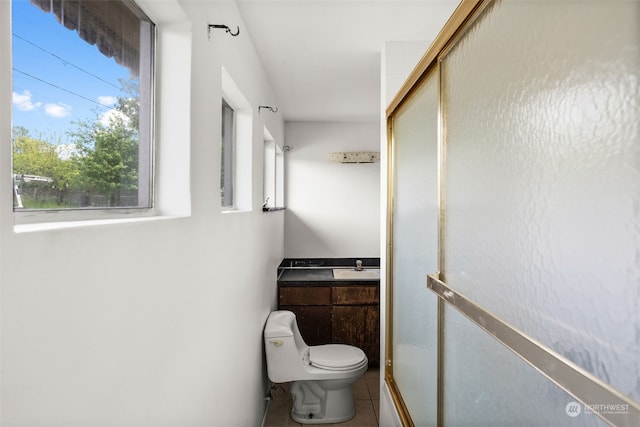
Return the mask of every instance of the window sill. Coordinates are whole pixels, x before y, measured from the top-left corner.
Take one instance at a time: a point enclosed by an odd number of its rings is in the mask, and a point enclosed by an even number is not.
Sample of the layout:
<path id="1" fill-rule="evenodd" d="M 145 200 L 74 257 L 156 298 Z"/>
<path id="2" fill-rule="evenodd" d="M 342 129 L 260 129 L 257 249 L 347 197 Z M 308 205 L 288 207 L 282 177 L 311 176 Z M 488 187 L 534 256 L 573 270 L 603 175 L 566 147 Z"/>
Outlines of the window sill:
<path id="1" fill-rule="evenodd" d="M 183 216 L 166 216 L 154 216 L 130 218 L 104 219 L 67 221 L 61 222 L 48 222 L 24 224 L 14 225 L 13 230 L 16 234 L 46 231 L 92 227 L 101 227 L 125 224 L 147 222 L 182 218 L 186 218 Z"/>
<path id="2" fill-rule="evenodd" d="M 252 210 L 250 209 L 240 209 L 230 208 L 226 208 L 222 210 L 222 214 L 228 214 L 241 213 L 245 213 L 252 212 Z"/>

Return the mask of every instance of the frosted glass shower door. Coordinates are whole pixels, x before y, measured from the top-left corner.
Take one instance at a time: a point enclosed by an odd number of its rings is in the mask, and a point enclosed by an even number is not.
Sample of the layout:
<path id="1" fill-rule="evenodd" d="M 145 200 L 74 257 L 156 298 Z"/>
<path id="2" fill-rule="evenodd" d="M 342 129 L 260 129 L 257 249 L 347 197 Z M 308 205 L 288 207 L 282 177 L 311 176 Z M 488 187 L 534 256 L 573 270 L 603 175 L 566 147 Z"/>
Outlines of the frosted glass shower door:
<path id="1" fill-rule="evenodd" d="M 426 81 L 402 107 L 395 117 L 392 127 L 393 145 L 393 202 L 392 231 L 393 235 L 392 262 L 392 339 L 391 358 L 393 377 L 415 426 L 436 426 L 437 415 L 437 297 L 426 289 L 425 279 L 428 274 L 437 270 L 438 215 L 437 104 L 437 80 L 435 75 Z"/>
<path id="2" fill-rule="evenodd" d="M 424 66 L 403 89 L 388 113 L 391 132 L 389 298 L 387 382 L 404 424 L 420 426 L 640 426 L 640 158 L 640 0 L 617 1 L 473 0 L 463 2 L 420 62 Z M 424 293 L 425 276 L 430 290 Z"/>
<path id="3" fill-rule="evenodd" d="M 639 426 L 640 373 L 640 124 L 640 3 L 636 1 L 551 2 L 506 0 L 492 3 L 441 59 L 441 107 L 446 128 L 443 203 L 441 280 L 447 284 L 449 293 L 459 293 L 516 332 L 532 338 L 549 353 L 609 393 L 595 399 L 581 387 L 571 389 L 573 397 L 554 384 L 563 380 L 564 371 L 549 369 L 547 379 L 482 331 L 487 315 L 476 325 L 448 305 L 444 318 L 444 425 L 606 425 L 588 409 L 607 411 L 604 418 L 616 425 Z M 535 358 L 525 350 L 518 354 L 528 362 Z"/>

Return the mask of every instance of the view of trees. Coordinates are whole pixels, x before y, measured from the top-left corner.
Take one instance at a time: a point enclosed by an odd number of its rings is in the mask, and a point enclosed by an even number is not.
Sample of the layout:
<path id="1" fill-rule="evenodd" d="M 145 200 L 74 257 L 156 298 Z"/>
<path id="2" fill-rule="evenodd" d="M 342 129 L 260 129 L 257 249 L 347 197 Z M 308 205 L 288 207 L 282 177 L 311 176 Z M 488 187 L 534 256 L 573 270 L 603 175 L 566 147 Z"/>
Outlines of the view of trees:
<path id="1" fill-rule="evenodd" d="M 28 129 L 21 127 L 13 128 L 13 164 L 14 182 L 18 183 L 20 195 L 24 208 L 56 208 L 137 206 L 138 170 L 138 147 L 139 101 L 137 81 L 121 82 L 128 96 L 119 98 L 110 115 L 97 115 L 93 121 L 79 121 L 74 123 L 75 127 L 67 132 L 71 144 L 62 145 L 57 141 L 49 141 L 46 137 L 31 135 Z M 52 179 L 27 179 L 26 175 Z M 14 194 L 14 207 L 19 205 Z"/>

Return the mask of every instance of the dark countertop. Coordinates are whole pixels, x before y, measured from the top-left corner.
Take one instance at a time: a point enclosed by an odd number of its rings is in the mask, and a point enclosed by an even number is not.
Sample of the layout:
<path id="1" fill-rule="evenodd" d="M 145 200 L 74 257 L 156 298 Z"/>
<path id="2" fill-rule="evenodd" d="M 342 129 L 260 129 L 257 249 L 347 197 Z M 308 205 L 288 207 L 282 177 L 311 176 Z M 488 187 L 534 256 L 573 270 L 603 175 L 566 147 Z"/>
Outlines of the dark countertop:
<path id="1" fill-rule="evenodd" d="M 333 277 L 333 268 L 298 268 L 291 270 L 285 269 L 281 271 L 280 277 L 278 279 L 278 286 L 330 286 L 334 285 L 347 286 L 380 286 L 380 279 L 337 279 Z"/>
<path id="2" fill-rule="evenodd" d="M 379 286 L 380 279 L 338 279 L 334 278 L 332 269 L 328 268 L 316 269 L 306 269 L 284 270 L 278 280 L 278 286 L 284 287 L 297 286 L 330 286 L 334 285 L 347 286 Z"/>
<path id="3" fill-rule="evenodd" d="M 284 282 L 329 282 L 334 281 L 333 273 L 332 269 L 317 268 L 315 269 L 304 269 L 284 270 L 281 275 L 278 281 L 279 283 Z"/>
<path id="4" fill-rule="evenodd" d="M 333 268 L 347 268 L 355 265 L 356 258 L 340 258 L 338 259 L 284 259 L 278 270 L 278 286 L 329 286 L 333 285 L 348 286 L 379 286 L 380 279 L 335 279 L 333 275 Z M 365 268 L 379 268 L 379 258 L 357 258 L 362 260 Z"/>

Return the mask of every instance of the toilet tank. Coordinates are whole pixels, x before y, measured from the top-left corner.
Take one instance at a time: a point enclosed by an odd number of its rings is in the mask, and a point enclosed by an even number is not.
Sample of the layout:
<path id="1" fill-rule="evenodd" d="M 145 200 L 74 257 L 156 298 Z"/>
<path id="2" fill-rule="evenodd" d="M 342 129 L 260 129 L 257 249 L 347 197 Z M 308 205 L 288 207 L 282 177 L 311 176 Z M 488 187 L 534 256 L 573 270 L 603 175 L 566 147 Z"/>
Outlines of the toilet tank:
<path id="1" fill-rule="evenodd" d="M 304 371 L 304 367 L 308 362 L 308 347 L 300 335 L 297 326 L 295 314 L 289 311 L 282 310 L 270 313 L 264 329 L 264 341 L 267 364 L 267 372 L 270 380 L 276 383 L 291 381 L 299 378 Z"/>
<path id="2" fill-rule="evenodd" d="M 295 315 L 289 311 L 273 311 L 268 317 L 264 332 L 264 337 L 267 338 L 286 337 L 290 337 L 294 335 L 292 326 L 295 321 Z"/>

